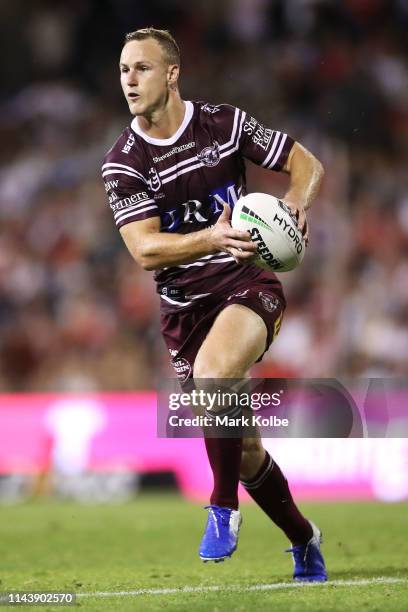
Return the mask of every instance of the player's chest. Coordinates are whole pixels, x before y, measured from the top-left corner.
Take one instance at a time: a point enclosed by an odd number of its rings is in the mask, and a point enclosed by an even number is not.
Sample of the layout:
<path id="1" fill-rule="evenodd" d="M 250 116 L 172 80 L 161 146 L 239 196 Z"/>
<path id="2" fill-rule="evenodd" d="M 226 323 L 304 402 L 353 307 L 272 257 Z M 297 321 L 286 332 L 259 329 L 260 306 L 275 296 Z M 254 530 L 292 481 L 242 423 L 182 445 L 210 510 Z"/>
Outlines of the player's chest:
<path id="1" fill-rule="evenodd" d="M 232 206 L 239 196 L 240 184 L 240 169 L 236 155 L 224 151 L 223 146 L 217 140 L 209 138 L 191 140 L 168 151 L 152 156 L 152 163 L 149 173 L 149 187 L 159 208 L 164 231 L 192 231 L 213 223 L 221 211 L 223 200 Z"/>

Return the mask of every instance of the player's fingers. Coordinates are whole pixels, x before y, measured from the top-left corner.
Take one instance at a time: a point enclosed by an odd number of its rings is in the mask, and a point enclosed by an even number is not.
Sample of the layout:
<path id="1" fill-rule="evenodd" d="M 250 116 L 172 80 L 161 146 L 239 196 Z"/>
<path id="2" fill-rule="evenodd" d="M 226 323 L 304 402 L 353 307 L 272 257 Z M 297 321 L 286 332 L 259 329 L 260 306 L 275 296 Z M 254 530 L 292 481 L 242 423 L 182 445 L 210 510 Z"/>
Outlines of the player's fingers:
<path id="1" fill-rule="evenodd" d="M 256 256 L 254 253 L 250 252 L 242 251 L 241 249 L 237 249 L 233 247 L 229 249 L 229 251 L 234 258 L 236 262 L 236 263 L 240 264 L 249 263 L 254 260 Z"/>
<path id="2" fill-rule="evenodd" d="M 217 222 L 224 221 L 222 222 L 229 221 L 231 213 L 231 209 L 230 209 L 229 205 L 224 202 L 223 205 L 223 209 L 217 221 Z"/>
<path id="3" fill-rule="evenodd" d="M 303 236 L 305 236 L 308 230 L 308 224 L 307 219 L 305 214 L 304 213 L 301 222 L 301 227 L 299 221 L 299 229 L 301 229 Z"/>
<path id="4" fill-rule="evenodd" d="M 298 210 L 298 222 L 297 224 L 299 229 L 302 233 L 304 235 L 307 230 L 307 222 L 306 215 L 304 211 L 305 210 Z"/>
<path id="5" fill-rule="evenodd" d="M 226 245 L 230 248 L 241 249 L 242 251 L 254 253 L 256 252 L 257 248 L 256 244 L 252 242 L 244 242 L 240 240 L 229 239 L 226 241 Z"/>
<path id="6" fill-rule="evenodd" d="M 303 236 L 305 243 L 306 246 L 308 246 L 310 237 L 309 234 L 309 227 L 307 221 L 305 227 L 305 231 L 303 235 Z"/>
<path id="7" fill-rule="evenodd" d="M 228 238 L 231 238 L 244 241 L 246 242 L 250 242 L 251 241 L 251 237 L 248 231 L 244 231 L 238 230 L 232 228 L 228 228 L 225 233 Z"/>
<path id="8" fill-rule="evenodd" d="M 248 251 L 242 251 L 242 249 L 239 249 L 238 252 L 238 256 L 240 259 L 247 260 L 251 260 L 255 258 L 256 258 L 256 253 Z"/>
<path id="9" fill-rule="evenodd" d="M 226 249 L 226 251 L 232 255 L 236 263 L 239 264 L 240 262 L 238 258 L 239 249 L 236 249 L 231 247 Z"/>
<path id="10" fill-rule="evenodd" d="M 294 201 L 284 200 L 284 203 L 287 205 L 291 212 L 292 217 L 293 217 L 297 224 L 297 226 L 302 232 L 303 230 L 306 219 L 305 211 L 303 207 L 298 207 Z"/>

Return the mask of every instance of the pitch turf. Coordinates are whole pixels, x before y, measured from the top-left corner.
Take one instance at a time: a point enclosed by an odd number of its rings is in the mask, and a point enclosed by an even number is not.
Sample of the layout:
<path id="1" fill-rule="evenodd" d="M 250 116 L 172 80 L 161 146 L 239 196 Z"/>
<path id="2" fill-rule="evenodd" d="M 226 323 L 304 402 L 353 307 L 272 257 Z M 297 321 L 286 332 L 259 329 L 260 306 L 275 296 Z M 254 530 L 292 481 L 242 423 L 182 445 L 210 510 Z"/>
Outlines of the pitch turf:
<path id="1" fill-rule="evenodd" d="M 303 504 L 302 509 L 324 530 L 324 551 L 332 584 L 292 588 L 290 581 L 292 566 L 290 555 L 282 553 L 287 542 L 254 505 L 243 505 L 244 520 L 238 550 L 230 561 L 217 565 L 200 563 L 197 551 L 206 518 L 205 511 L 175 495 L 141 495 L 132 503 L 119 506 L 81 506 L 69 503 L 38 501 L 12 507 L 0 506 L 0 590 L 33 590 L 74 591 L 81 595 L 78 599 L 80 610 L 131 610 L 218 611 L 240 610 L 307 611 L 408 610 L 408 525 L 406 504 L 352 503 Z M 178 587 L 203 587 L 203 591 L 151 593 L 115 596 L 101 596 L 105 592 L 173 589 Z M 374 582 L 379 577 L 399 579 L 394 582 Z M 60 610 L 65 608 L 48 606 L 46 610 Z M 273 585 L 257 591 L 257 585 Z"/>

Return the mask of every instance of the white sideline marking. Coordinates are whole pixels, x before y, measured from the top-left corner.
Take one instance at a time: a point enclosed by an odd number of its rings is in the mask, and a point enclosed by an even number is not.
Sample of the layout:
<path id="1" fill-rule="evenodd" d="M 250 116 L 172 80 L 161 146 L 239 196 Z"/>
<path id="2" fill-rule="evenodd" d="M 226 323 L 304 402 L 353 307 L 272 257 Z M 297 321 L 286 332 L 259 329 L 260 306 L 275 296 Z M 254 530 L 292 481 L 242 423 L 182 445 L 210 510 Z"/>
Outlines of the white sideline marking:
<path id="1" fill-rule="evenodd" d="M 150 589 L 145 589 L 111 592 L 77 593 L 77 597 L 116 597 L 153 595 L 163 595 L 183 593 L 227 592 L 240 591 L 245 591 L 249 592 L 258 591 L 266 591 L 283 589 L 334 586 L 360 586 L 378 584 L 387 584 L 408 583 L 408 578 L 386 577 L 376 577 L 378 578 L 349 580 L 336 580 L 320 583 L 285 582 L 277 583 L 254 585 L 220 585 L 189 587 L 189 586 L 174 588 Z"/>

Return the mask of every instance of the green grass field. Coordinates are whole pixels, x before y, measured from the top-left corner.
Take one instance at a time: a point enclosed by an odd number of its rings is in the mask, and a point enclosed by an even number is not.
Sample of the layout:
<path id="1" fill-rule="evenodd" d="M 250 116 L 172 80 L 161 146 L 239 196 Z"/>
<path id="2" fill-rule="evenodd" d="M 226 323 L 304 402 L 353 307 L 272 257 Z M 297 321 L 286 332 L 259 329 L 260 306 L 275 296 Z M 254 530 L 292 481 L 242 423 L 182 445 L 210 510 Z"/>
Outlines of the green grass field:
<path id="1" fill-rule="evenodd" d="M 351 503 L 303 504 L 302 509 L 322 528 L 325 538 L 324 551 L 332 584 L 292 587 L 290 583 L 292 564 L 290 555 L 282 553 L 287 544 L 285 539 L 253 504 L 243 506 L 244 523 L 242 527 L 239 548 L 231 560 L 221 564 L 203 564 L 198 560 L 197 551 L 207 513 L 199 506 L 188 503 L 177 495 L 143 494 L 131 503 L 119 506 L 81 506 L 69 503 L 39 501 L 16 506 L 0 506 L 0 591 L 17 590 L 76 591 L 79 607 L 86 610 L 172 610 L 176 611 L 266 610 L 305 611 L 408 610 L 408 521 L 406 504 Z M 203 587 L 202 591 L 139 594 L 139 590 L 181 589 Z M 374 582 L 378 577 L 397 578 L 395 582 Z M 107 595 L 119 591 L 137 592 L 133 594 Z M 65 608 L 44 606 L 48 610 L 60 610 Z M 270 585 L 256 591 L 257 585 Z"/>

